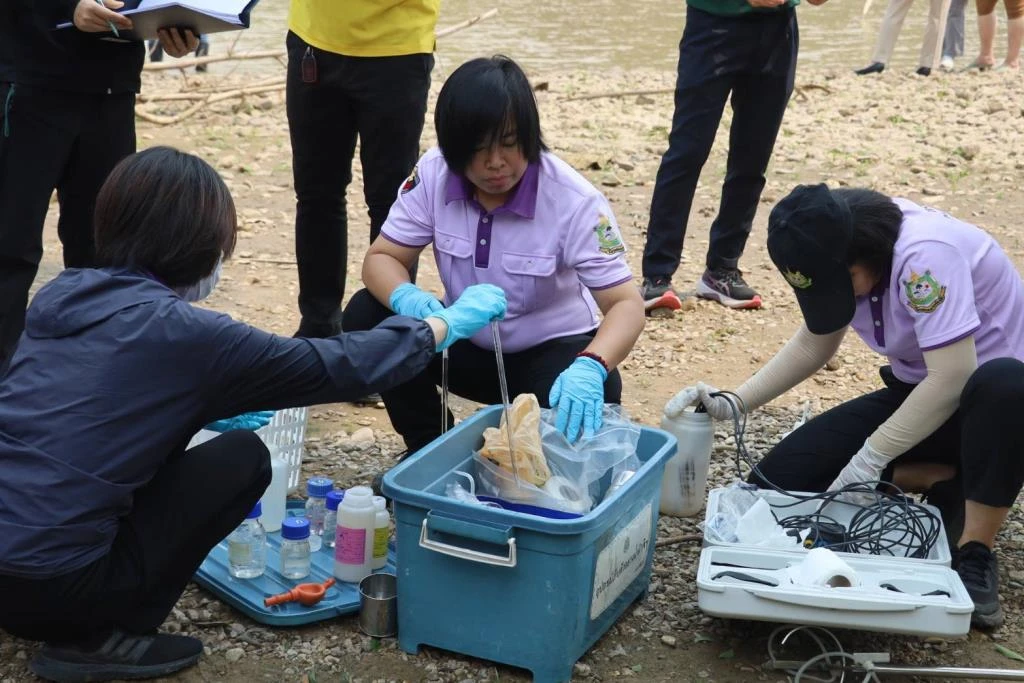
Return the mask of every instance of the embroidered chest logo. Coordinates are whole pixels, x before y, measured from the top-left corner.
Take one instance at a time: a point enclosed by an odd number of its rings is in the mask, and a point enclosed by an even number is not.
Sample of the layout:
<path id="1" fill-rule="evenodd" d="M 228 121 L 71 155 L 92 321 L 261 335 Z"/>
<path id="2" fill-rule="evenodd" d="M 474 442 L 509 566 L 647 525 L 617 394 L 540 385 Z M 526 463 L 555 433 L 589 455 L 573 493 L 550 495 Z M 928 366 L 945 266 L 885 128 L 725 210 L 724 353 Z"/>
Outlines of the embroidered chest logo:
<path id="1" fill-rule="evenodd" d="M 800 289 L 808 289 L 812 284 L 812 280 L 798 271 L 793 271 L 786 269 L 783 273 L 784 278 L 795 288 Z"/>
<path id="2" fill-rule="evenodd" d="M 418 166 L 415 166 L 408 178 L 406 179 L 401 188 L 400 193 L 404 195 L 417 186 L 419 182 L 418 173 Z"/>
<path id="3" fill-rule="evenodd" d="M 916 312 L 927 313 L 934 312 L 945 299 L 946 287 L 939 284 L 927 269 L 922 276 L 911 270 L 910 279 L 903 282 L 909 306 Z"/>
<path id="4" fill-rule="evenodd" d="M 597 224 L 594 229 L 597 237 L 599 250 L 603 253 L 611 255 L 625 252 L 625 247 L 619 234 L 618 231 L 607 216 L 600 215 Z"/>

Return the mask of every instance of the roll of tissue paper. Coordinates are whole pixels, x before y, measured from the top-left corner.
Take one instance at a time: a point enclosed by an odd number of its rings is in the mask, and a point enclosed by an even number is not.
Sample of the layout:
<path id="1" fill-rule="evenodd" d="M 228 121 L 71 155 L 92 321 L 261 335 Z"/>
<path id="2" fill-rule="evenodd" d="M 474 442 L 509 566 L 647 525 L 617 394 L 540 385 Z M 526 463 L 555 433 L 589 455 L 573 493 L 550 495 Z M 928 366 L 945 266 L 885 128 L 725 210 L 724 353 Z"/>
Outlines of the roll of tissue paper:
<path id="1" fill-rule="evenodd" d="M 558 501 L 559 508 L 567 512 L 582 514 L 589 512 L 592 506 L 592 502 L 588 492 L 583 490 L 573 482 L 563 477 L 553 476 L 543 485 L 543 491 L 551 498 Z"/>
<path id="2" fill-rule="evenodd" d="M 832 551 L 826 548 L 812 548 L 801 563 L 791 568 L 791 576 L 793 583 L 806 586 L 839 588 L 856 587 L 860 585 L 860 580 L 855 571 L 841 558 Z"/>

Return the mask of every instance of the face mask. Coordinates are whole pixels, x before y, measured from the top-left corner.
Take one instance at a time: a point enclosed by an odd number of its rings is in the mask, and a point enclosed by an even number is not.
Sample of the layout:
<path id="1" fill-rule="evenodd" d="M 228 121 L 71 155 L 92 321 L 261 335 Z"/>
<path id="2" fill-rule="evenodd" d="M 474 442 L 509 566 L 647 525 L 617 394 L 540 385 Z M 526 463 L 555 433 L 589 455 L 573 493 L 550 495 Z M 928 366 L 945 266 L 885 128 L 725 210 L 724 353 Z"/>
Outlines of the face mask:
<path id="1" fill-rule="evenodd" d="M 175 290 L 184 301 L 193 302 L 198 302 L 208 297 L 216 286 L 220 277 L 222 262 L 220 257 L 212 273 L 202 279 L 197 283 L 190 286 L 176 288 Z"/>

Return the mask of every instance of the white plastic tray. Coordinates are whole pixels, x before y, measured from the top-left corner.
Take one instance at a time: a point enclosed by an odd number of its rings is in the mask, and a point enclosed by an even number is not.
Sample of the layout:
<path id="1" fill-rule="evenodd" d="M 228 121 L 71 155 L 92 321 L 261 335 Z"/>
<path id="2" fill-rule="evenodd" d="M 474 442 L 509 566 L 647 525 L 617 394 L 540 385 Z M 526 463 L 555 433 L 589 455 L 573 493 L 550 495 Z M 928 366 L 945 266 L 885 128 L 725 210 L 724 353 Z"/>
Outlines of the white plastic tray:
<path id="1" fill-rule="evenodd" d="M 802 562 L 804 555 L 783 551 L 741 549 L 718 546 L 702 549 L 697 576 L 698 603 L 703 612 L 711 616 L 834 627 L 913 635 L 950 637 L 961 636 L 969 631 L 973 603 L 959 577 L 952 569 L 933 564 L 913 563 L 874 556 L 854 555 L 843 558 L 861 580 L 859 588 L 812 587 L 792 584 L 787 568 Z M 777 583 L 771 586 L 725 575 L 721 572 L 735 572 Z M 903 592 L 883 588 L 880 584 L 890 584 Z M 923 595 L 934 591 L 942 591 L 946 595 Z"/>
<path id="2" fill-rule="evenodd" d="M 911 558 L 888 555 L 883 557 L 888 560 L 938 565 L 947 567 L 951 566 L 951 555 L 949 545 L 939 511 L 933 506 L 923 505 L 941 521 L 937 539 L 926 558 Z M 787 505 L 793 503 L 798 499 L 775 491 L 762 489 L 752 492 L 758 496 L 764 498 L 770 505 L 778 518 L 812 514 L 818 509 L 818 503 L 814 501 L 803 502 L 784 508 L 776 508 L 781 504 Z M 827 507 L 826 514 L 845 526 L 850 522 L 856 512 L 852 506 L 841 504 L 833 504 Z M 764 550 L 783 550 L 780 548 L 765 548 L 748 544 L 724 542 L 710 535 L 705 523 L 703 545 Z M 721 496 L 728 489 L 716 488 L 709 492 L 705 520 L 709 520 L 718 513 Z M 795 543 L 787 552 L 804 554 L 808 551 L 802 546 Z M 844 559 L 871 556 L 856 553 L 838 552 Z M 815 494 L 794 492 L 796 496 L 810 496 Z M 899 531 L 889 535 L 898 535 Z"/>

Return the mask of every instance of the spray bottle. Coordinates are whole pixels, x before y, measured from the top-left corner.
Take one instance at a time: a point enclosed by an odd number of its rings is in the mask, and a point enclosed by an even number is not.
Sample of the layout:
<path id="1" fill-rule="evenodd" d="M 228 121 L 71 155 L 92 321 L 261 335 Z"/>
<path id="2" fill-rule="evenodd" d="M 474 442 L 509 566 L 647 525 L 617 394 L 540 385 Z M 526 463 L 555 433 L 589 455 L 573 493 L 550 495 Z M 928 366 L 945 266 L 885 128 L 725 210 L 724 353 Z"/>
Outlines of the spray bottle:
<path id="1" fill-rule="evenodd" d="M 675 417 L 663 416 L 661 428 L 675 436 L 678 443 L 678 451 L 666 464 L 661 486 L 660 513 L 670 516 L 687 517 L 698 514 L 704 506 L 710 457 L 714 435 L 713 422 L 702 405 L 698 404 L 697 408 L 689 407 Z"/>

